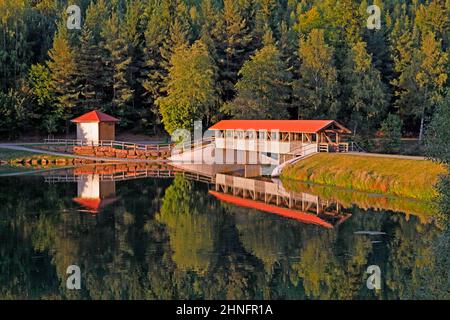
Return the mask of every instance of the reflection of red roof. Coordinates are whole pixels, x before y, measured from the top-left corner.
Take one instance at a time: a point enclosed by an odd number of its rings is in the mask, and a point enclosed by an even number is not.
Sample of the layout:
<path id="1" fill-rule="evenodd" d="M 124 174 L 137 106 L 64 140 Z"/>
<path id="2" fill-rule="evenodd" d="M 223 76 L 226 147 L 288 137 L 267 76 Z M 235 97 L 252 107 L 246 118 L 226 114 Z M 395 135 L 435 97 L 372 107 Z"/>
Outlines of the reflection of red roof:
<path id="1" fill-rule="evenodd" d="M 338 123 L 333 120 L 222 120 L 208 129 L 211 130 L 258 130 L 265 130 L 269 131 L 274 130 L 278 130 L 284 132 L 311 133 L 315 133 L 325 128 L 334 123 L 345 131 L 351 132 L 350 131 Z"/>
<path id="2" fill-rule="evenodd" d="M 97 213 L 104 207 L 112 203 L 117 199 L 114 198 L 110 199 L 90 198 L 75 198 L 72 200 L 79 204 L 88 209 L 87 212 L 93 213 Z"/>
<path id="3" fill-rule="evenodd" d="M 277 214 L 281 216 L 297 220 L 303 223 L 319 225 L 326 228 L 332 228 L 333 226 L 329 223 L 311 214 L 295 210 L 288 209 L 275 206 L 256 201 L 255 200 L 245 199 L 238 197 L 209 190 L 210 195 L 211 194 L 221 201 L 227 202 L 233 204 L 244 207 L 255 209 L 266 212 L 273 213 Z"/>
<path id="4" fill-rule="evenodd" d="M 93 122 L 91 123 L 106 122 L 116 122 L 120 121 L 118 119 L 106 114 L 96 110 L 92 110 L 94 111 L 89 112 L 74 119 L 70 122 L 78 123 Z"/>

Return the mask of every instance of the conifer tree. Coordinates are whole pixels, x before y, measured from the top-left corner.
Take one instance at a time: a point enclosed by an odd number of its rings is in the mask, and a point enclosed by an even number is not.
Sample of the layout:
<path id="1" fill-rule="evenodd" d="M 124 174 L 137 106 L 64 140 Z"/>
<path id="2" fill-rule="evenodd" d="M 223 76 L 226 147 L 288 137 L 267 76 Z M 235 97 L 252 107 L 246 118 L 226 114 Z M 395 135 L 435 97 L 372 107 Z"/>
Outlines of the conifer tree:
<path id="1" fill-rule="evenodd" d="M 419 141 L 422 141 L 425 125 L 425 121 L 436 105 L 442 100 L 444 87 L 448 77 L 447 72 L 448 54 L 442 50 L 441 41 L 436 40 L 434 33 L 430 32 L 426 34 L 422 37 L 420 49 L 414 46 L 412 37 L 409 33 L 405 32 L 398 47 L 398 55 L 395 60 L 396 70 L 400 74 L 397 78 L 393 80 L 393 84 L 396 88 L 396 94 L 398 97 L 396 104 L 402 113 L 413 116 L 419 120 Z"/>
<path id="2" fill-rule="evenodd" d="M 380 73 L 374 66 L 372 62 L 372 57 L 366 52 L 366 44 L 363 42 L 357 42 L 350 51 L 344 72 L 345 78 L 348 82 L 343 86 L 347 88 L 343 93 L 345 101 L 341 111 L 344 117 L 350 114 L 350 120 L 353 125 L 353 132 L 355 135 L 358 130 L 367 131 L 378 126 L 378 124 L 386 109 L 388 103 L 387 99 L 386 88 L 381 79 Z"/>
<path id="3" fill-rule="evenodd" d="M 266 46 L 256 52 L 249 61 L 245 62 L 239 73 L 241 78 L 236 85 L 237 94 L 234 100 L 224 106 L 223 111 L 239 119 L 282 119 L 288 116 L 287 109 L 290 92 L 290 86 L 291 74 L 287 69 L 286 65 L 281 59 L 281 54 L 274 44 L 270 40 L 266 40 Z"/>
<path id="4" fill-rule="evenodd" d="M 313 118 L 330 117 L 334 118 L 338 111 L 339 103 L 337 99 L 338 92 L 337 73 L 334 63 L 334 49 L 326 43 L 323 30 L 313 29 L 310 33 L 307 39 L 300 39 L 299 56 L 301 60 L 300 71 L 300 80 L 295 84 L 294 93 L 298 101 L 298 116 L 304 118 Z"/>
<path id="5" fill-rule="evenodd" d="M 79 99 L 77 104 L 79 107 L 78 113 L 86 112 L 93 109 L 99 108 L 102 104 L 106 102 L 105 92 L 106 88 L 104 87 L 108 80 L 104 78 L 107 75 L 105 62 L 101 50 L 96 41 L 93 32 L 86 26 L 81 30 L 80 45 L 79 49 L 76 53 L 77 63 L 77 70 L 76 74 L 77 82 L 77 90 L 79 93 Z"/>
<path id="6" fill-rule="evenodd" d="M 77 70 L 76 78 L 79 95 L 78 108 L 77 112 L 80 113 L 99 108 L 107 108 L 109 105 L 109 95 L 108 84 L 112 75 L 111 70 L 106 64 L 107 51 L 101 45 L 104 41 L 101 32 L 109 18 L 109 10 L 104 0 L 99 0 L 89 4 L 85 14 L 85 18 L 78 41 L 78 50 L 76 50 Z"/>
<path id="7" fill-rule="evenodd" d="M 60 25 L 58 32 L 55 36 L 52 49 L 49 52 L 49 60 L 47 63 L 51 76 L 52 82 L 51 87 L 52 93 L 55 97 L 56 101 L 56 113 L 59 118 L 68 121 L 73 115 L 73 110 L 76 106 L 78 102 L 78 94 L 76 84 L 76 75 L 77 71 L 76 56 L 69 42 L 69 36 L 65 25 Z"/>
<path id="8" fill-rule="evenodd" d="M 217 59 L 217 64 L 219 68 L 219 83 L 221 87 L 222 97 L 224 101 L 228 101 L 234 97 L 235 91 L 235 85 L 238 79 L 238 73 L 244 62 L 249 58 L 250 54 L 254 51 L 252 30 L 248 20 L 245 16 L 245 8 L 241 6 L 239 2 L 232 0 L 224 0 L 224 6 L 214 32 L 213 38 L 216 45 Z"/>
<path id="9" fill-rule="evenodd" d="M 112 71 L 112 76 L 110 86 L 112 93 L 112 99 L 110 108 L 110 112 L 121 118 L 121 125 L 126 127 L 128 120 L 126 116 L 131 106 L 134 92 L 134 90 L 130 85 L 130 70 L 131 58 L 129 55 L 129 45 L 124 39 L 121 33 L 120 21 L 117 13 L 113 12 L 110 18 L 106 24 L 102 33 L 104 40 L 103 47 L 107 50 L 108 54 L 106 60 L 106 64 Z"/>
<path id="10" fill-rule="evenodd" d="M 175 49 L 187 43 L 189 28 L 185 20 L 181 21 L 176 18 L 177 11 L 172 2 L 164 2 L 154 4 L 147 9 L 148 21 L 145 33 L 144 62 L 141 74 L 141 82 L 145 92 L 143 93 L 145 102 L 150 111 L 155 115 L 155 132 L 156 130 L 156 125 L 161 123 L 160 112 L 156 99 L 166 96 L 165 89 L 170 66 L 170 61 Z"/>

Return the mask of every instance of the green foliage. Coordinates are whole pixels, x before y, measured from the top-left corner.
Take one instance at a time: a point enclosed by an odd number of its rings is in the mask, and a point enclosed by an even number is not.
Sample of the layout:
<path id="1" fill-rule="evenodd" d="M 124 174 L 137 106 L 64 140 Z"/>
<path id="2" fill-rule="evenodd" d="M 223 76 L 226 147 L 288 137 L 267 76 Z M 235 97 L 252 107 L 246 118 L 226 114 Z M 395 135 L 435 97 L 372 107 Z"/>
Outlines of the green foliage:
<path id="1" fill-rule="evenodd" d="M 347 95 L 349 98 L 348 102 L 343 106 L 341 111 L 350 115 L 350 121 L 353 125 L 353 133 L 356 134 L 359 130 L 365 132 L 370 131 L 370 126 L 379 122 L 388 104 L 386 94 L 387 91 L 382 81 L 380 73 L 377 69 L 373 67 L 372 61 L 372 57 L 367 53 L 364 42 L 358 42 L 351 49 L 347 63 L 347 67 L 344 71 L 346 76 L 347 84 L 345 89 L 348 90 Z"/>
<path id="2" fill-rule="evenodd" d="M 450 213 L 450 137 L 450 128 L 448 124 L 448 119 L 450 119 L 450 108 L 449 93 L 446 98 L 439 106 L 431 122 L 427 132 L 426 143 L 427 155 L 434 160 L 442 163 L 447 166 L 447 175 L 443 176 L 437 185 L 440 197 L 439 200 L 441 212 L 448 216 Z"/>
<path id="3" fill-rule="evenodd" d="M 248 2 L 244 1 L 224 0 L 223 9 L 221 12 L 212 32 L 213 45 L 217 55 L 217 62 L 219 73 L 218 84 L 219 82 L 223 101 L 229 101 L 235 96 L 235 85 L 238 79 L 238 73 L 244 63 L 249 57 L 256 47 L 253 44 L 252 26 L 250 24 L 251 17 L 246 16 Z"/>
<path id="4" fill-rule="evenodd" d="M 448 87 L 448 50 L 450 46 L 449 1 L 436 0 L 422 1 L 374 1 L 382 9 L 381 30 L 369 30 L 366 25 L 368 1 L 344 0 L 245 0 L 147 1 L 129 0 L 83 0 L 78 3 L 82 10 L 82 30 L 66 29 L 66 1 L 49 1 L 9 0 L 0 2 L 0 90 L 6 96 L 11 89 L 19 96 L 26 98 L 28 113 L 17 128 L 19 134 L 28 128 L 48 132 L 43 122 L 52 117 L 57 123 L 57 132 L 69 129 L 68 120 L 90 109 L 100 109 L 119 117 L 121 127 L 139 132 L 161 133 L 163 113 L 168 114 L 158 102 L 168 98 L 171 61 L 178 47 L 189 47 L 200 40 L 205 46 L 216 70 L 214 98 L 207 107 L 200 107 L 195 115 L 181 115 L 184 128 L 192 117 L 201 118 L 208 124 L 230 116 L 252 118 L 331 118 L 341 121 L 365 139 L 371 139 L 388 113 L 398 114 L 402 118 L 405 133 L 424 136 L 429 122 Z M 269 60 L 278 61 L 274 70 L 263 74 L 286 79 L 278 83 L 255 73 L 257 69 L 255 57 L 264 55 Z M 261 80 L 267 88 L 258 88 L 256 83 L 249 84 L 244 78 Z M 274 49 L 278 50 L 277 54 L 267 54 Z M 274 102 L 269 109 L 266 101 Z"/>
<path id="5" fill-rule="evenodd" d="M 417 48 L 414 43 L 414 36 L 405 31 L 398 44 L 398 53 L 395 61 L 396 71 L 400 73 L 399 77 L 392 82 L 396 89 L 396 95 L 399 97 L 396 103 L 401 112 L 411 115 L 420 120 L 419 140 L 422 140 L 425 122 L 425 118 L 434 111 L 435 106 L 442 100 L 443 91 L 448 77 L 446 67 L 448 59 L 448 54 L 442 50 L 441 41 L 436 39 L 434 33 L 430 32 L 423 35 L 421 41 L 420 48 Z"/>
<path id="6" fill-rule="evenodd" d="M 76 89 L 76 56 L 70 44 L 69 36 L 67 30 L 64 25 L 60 25 L 59 30 L 54 39 L 53 46 L 49 53 L 49 61 L 46 62 L 51 76 L 51 91 L 56 100 L 55 104 L 56 108 L 55 112 L 61 119 L 66 120 L 70 119 L 73 114 L 73 110 L 76 106 L 78 102 L 78 93 Z"/>
<path id="7" fill-rule="evenodd" d="M 0 134 L 4 135 L 10 138 L 15 138 L 21 131 L 25 127 L 27 119 L 29 115 L 29 110 L 27 110 L 26 98 L 21 94 L 16 91 L 10 90 L 6 93 L 0 92 Z"/>
<path id="8" fill-rule="evenodd" d="M 234 118 L 241 119 L 282 119 L 287 117 L 287 103 L 290 93 L 290 82 L 291 76 L 285 64 L 281 59 L 280 51 L 272 44 L 269 44 L 256 52 L 249 61 L 245 62 L 239 73 L 241 79 L 236 83 L 237 94 L 236 98 L 231 102 L 225 105 L 223 109 L 224 113 L 231 114 Z"/>
<path id="9" fill-rule="evenodd" d="M 191 270 L 201 273 L 205 273 L 212 264 L 211 257 L 211 253 L 214 249 L 215 244 L 214 217 L 210 216 L 199 208 L 199 203 L 195 204 L 195 200 L 192 196 L 193 189 L 190 182 L 186 178 L 178 175 L 171 186 L 166 190 L 158 220 L 164 223 L 167 227 L 173 252 L 173 259 L 179 268 L 186 271 Z"/>
<path id="10" fill-rule="evenodd" d="M 324 30 L 313 29 L 307 39 L 300 39 L 299 55 L 302 62 L 299 69 L 300 78 L 295 87 L 294 93 L 298 101 L 298 113 L 300 118 L 309 119 L 320 118 L 326 116 L 331 117 L 335 117 L 339 107 L 339 103 L 337 99 L 338 92 L 337 73 L 334 63 L 334 49 L 325 42 Z"/>
<path id="11" fill-rule="evenodd" d="M 102 34 L 104 38 L 104 46 L 108 53 L 106 60 L 106 65 L 112 69 L 112 76 L 110 80 L 110 85 L 112 93 L 111 109 L 112 113 L 120 117 L 126 114 L 132 103 L 134 91 L 130 84 L 130 66 L 132 61 L 130 56 L 127 54 L 129 49 L 128 46 L 129 45 L 121 35 L 121 28 L 119 18 L 117 13 L 113 13 L 111 17 L 106 24 Z M 126 121 L 126 119 L 122 119 L 122 121 Z"/>
<path id="12" fill-rule="evenodd" d="M 194 120 L 201 120 L 213 114 L 218 103 L 219 99 L 216 88 L 216 68 L 212 59 L 205 45 L 200 39 L 190 47 L 186 45 L 182 45 L 176 49 L 171 59 L 171 64 L 166 88 L 167 96 L 159 98 L 157 102 L 161 109 L 162 119 L 165 128 L 170 134 L 177 129 L 188 129 L 192 127 Z"/>
<path id="13" fill-rule="evenodd" d="M 53 100 L 51 89 L 51 76 L 49 71 L 47 67 L 38 63 L 37 65 L 32 65 L 28 77 L 28 83 L 34 97 L 35 97 L 37 105 L 43 108 L 49 107 Z"/>
<path id="14" fill-rule="evenodd" d="M 398 116 L 393 114 L 389 114 L 386 119 L 382 122 L 381 127 L 381 132 L 383 133 L 384 141 L 384 148 L 385 152 L 390 153 L 398 153 L 400 147 L 402 134 L 401 133 L 402 125 L 402 121 Z"/>
<path id="15" fill-rule="evenodd" d="M 449 92 L 443 102 L 439 105 L 433 118 L 429 126 L 427 133 L 426 145 L 427 149 L 427 154 L 432 158 L 448 165 L 450 164 L 450 128 L 449 124 L 450 114 L 450 94 Z"/>

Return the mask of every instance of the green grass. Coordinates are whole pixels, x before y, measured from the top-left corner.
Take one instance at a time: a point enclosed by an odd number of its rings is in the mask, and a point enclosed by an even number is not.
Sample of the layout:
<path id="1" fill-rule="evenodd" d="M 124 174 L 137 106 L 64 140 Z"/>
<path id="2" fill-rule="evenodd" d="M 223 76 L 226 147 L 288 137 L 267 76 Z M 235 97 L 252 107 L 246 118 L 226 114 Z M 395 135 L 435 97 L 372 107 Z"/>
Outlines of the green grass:
<path id="1" fill-rule="evenodd" d="M 281 176 L 282 181 L 287 183 L 291 180 L 310 182 L 323 185 L 328 185 L 374 193 L 386 194 L 428 201 L 432 200 L 436 195 L 434 188 L 439 176 L 446 173 L 444 166 L 429 161 L 357 156 L 338 154 L 328 154 L 322 153 L 306 159 L 284 169 Z"/>
<path id="2" fill-rule="evenodd" d="M 59 156 L 49 155 L 45 153 L 45 150 L 41 153 L 36 153 L 27 151 L 17 150 L 8 149 L 0 147 L 0 160 L 4 161 L 9 162 L 17 160 L 30 159 L 40 159 L 44 158 L 50 161 L 52 160 L 64 158 L 71 158 L 73 157 L 67 156 Z"/>
<path id="3" fill-rule="evenodd" d="M 16 160 L 14 159 L 33 158 L 45 155 L 43 154 L 45 153 L 42 154 L 25 151 L 7 149 L 3 148 L 0 148 L 0 160 L 7 161 Z"/>

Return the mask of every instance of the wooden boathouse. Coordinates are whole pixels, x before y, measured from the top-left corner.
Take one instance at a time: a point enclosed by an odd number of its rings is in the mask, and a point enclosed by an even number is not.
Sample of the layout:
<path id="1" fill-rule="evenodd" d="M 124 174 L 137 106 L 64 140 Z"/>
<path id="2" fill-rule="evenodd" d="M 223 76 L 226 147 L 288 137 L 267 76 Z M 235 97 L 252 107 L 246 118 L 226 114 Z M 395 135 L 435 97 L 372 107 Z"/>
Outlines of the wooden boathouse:
<path id="1" fill-rule="evenodd" d="M 214 132 L 215 139 L 215 146 L 217 149 L 264 153 L 278 155 L 281 163 L 296 157 L 303 156 L 319 152 L 349 152 L 349 144 L 345 138 L 352 132 L 337 121 L 331 120 L 222 120 L 208 129 Z"/>

